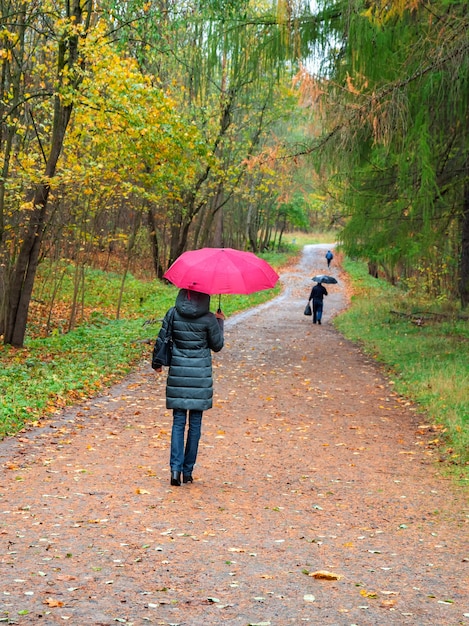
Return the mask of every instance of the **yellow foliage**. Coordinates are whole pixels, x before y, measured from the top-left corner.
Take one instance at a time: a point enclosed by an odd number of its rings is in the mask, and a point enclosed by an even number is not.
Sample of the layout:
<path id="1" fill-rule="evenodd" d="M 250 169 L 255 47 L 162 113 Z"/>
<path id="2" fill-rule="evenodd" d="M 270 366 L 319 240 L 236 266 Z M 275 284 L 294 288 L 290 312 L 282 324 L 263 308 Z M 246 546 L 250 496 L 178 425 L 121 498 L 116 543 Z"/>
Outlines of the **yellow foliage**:
<path id="1" fill-rule="evenodd" d="M 142 75 L 136 62 L 132 59 L 120 57 L 107 43 L 99 24 L 84 44 L 84 54 L 87 68 L 80 91 L 80 101 L 75 103 L 73 123 L 67 136 L 64 153 L 63 170 L 75 176 L 75 188 L 82 186 L 85 194 L 91 197 L 96 189 L 117 189 L 121 197 L 136 194 L 156 201 L 170 189 L 187 184 L 195 174 L 198 157 L 205 157 L 205 144 L 196 125 L 184 122 L 173 97 L 168 91 L 163 92 L 158 84 L 154 85 L 148 77 Z"/>
<path id="2" fill-rule="evenodd" d="M 374 0 L 362 14 L 365 17 L 370 21 L 379 26 L 384 25 L 388 20 L 402 17 L 405 12 L 413 12 L 417 10 L 420 4 L 422 4 L 421 0 Z"/>
<path id="3" fill-rule="evenodd" d="M 12 60 L 12 54 L 11 50 L 1 49 L 0 50 L 0 58 L 10 61 Z"/>
<path id="4" fill-rule="evenodd" d="M 31 201 L 27 202 L 25 202 L 21 203 L 20 207 L 20 211 L 22 212 L 31 211 L 34 209 L 34 203 Z"/>

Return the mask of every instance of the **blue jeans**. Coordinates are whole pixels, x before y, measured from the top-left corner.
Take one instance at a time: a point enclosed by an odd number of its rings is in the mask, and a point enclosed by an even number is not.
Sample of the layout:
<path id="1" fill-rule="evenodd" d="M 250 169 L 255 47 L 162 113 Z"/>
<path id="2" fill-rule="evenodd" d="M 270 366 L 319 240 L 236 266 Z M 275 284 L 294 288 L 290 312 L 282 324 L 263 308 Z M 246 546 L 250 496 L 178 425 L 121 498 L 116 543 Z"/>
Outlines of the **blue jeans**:
<path id="1" fill-rule="evenodd" d="M 191 475 L 196 461 L 201 431 L 202 416 L 203 412 L 199 410 L 189 410 L 189 425 L 185 448 L 184 445 L 184 438 L 187 415 L 186 409 L 173 409 L 173 420 L 171 441 L 170 460 L 171 471 L 177 471 L 187 475 Z"/>
<path id="2" fill-rule="evenodd" d="M 319 300 L 314 300 L 313 298 L 313 323 L 320 322 L 321 322 L 323 310 L 323 302 Z"/>

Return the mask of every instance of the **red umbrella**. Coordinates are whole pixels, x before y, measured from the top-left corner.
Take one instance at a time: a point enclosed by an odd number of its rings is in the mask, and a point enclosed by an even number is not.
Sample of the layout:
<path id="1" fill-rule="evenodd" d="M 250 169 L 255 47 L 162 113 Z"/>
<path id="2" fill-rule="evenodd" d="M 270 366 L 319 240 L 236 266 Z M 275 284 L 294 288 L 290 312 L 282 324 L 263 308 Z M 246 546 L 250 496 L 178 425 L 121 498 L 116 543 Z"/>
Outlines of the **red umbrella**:
<path id="1" fill-rule="evenodd" d="M 269 264 L 252 253 L 237 250 L 230 248 L 204 248 L 185 252 L 175 261 L 163 276 L 178 287 L 209 294 L 248 294 L 258 291 L 273 288 L 280 277 Z"/>

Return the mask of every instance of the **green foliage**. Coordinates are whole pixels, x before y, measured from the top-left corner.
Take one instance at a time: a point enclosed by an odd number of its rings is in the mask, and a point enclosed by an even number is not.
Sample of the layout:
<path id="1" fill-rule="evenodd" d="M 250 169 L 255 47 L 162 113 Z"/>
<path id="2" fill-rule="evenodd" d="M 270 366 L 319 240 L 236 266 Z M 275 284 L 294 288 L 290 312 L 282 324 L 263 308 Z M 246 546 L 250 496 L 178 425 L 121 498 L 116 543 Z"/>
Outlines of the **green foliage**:
<path id="1" fill-rule="evenodd" d="M 453 462 L 459 464 L 469 463 L 469 364 L 467 357 L 469 342 L 469 331 L 468 320 L 461 318 L 458 310 L 442 307 L 438 301 L 417 299 L 410 293 L 404 293 L 383 280 L 375 279 L 368 274 L 365 264 L 348 260 L 343 265 L 352 278 L 354 293 L 351 306 L 346 312 L 335 319 L 335 327 L 348 338 L 359 343 L 363 349 L 388 368 L 396 392 L 413 399 L 425 415 L 422 420 L 441 425 L 444 440 L 447 444 L 446 453 Z"/>
<path id="2" fill-rule="evenodd" d="M 278 209 L 278 216 L 279 220 L 284 221 L 287 226 L 299 229 L 308 229 L 309 225 L 309 221 L 307 217 L 307 203 L 303 196 L 299 194 L 295 194 L 291 201 L 279 204 Z"/>
<path id="3" fill-rule="evenodd" d="M 440 276 L 439 284 L 452 300 L 460 296 L 463 303 L 469 296 L 466 292 L 468 245 L 463 233 L 469 214 L 467 204 L 467 156 L 469 148 L 468 117 L 469 46 L 467 42 L 468 16 L 461 3 L 434 2 L 430 16 L 426 7 L 405 0 L 399 3 L 340 2 L 339 18 L 333 24 L 344 37 L 340 56 L 333 72 L 316 90 L 323 89 L 327 95 L 324 99 L 325 121 L 329 134 L 317 153 L 317 168 L 328 171 L 331 185 L 339 191 L 338 199 L 344 203 L 345 225 L 341 238 L 346 254 L 376 263 L 390 281 L 410 279 L 428 270 L 425 280 L 418 280 L 419 288 L 432 295 L 434 275 Z M 452 263 L 452 272 L 441 271 Z"/>

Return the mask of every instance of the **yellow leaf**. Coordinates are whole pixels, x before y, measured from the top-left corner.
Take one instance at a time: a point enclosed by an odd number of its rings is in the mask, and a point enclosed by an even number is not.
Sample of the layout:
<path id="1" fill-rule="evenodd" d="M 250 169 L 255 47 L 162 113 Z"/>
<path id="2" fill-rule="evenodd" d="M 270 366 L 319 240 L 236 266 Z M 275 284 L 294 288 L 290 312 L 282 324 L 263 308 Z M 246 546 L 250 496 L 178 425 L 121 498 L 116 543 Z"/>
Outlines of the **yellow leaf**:
<path id="1" fill-rule="evenodd" d="M 331 580 L 340 580 L 341 576 L 335 573 L 327 571 L 321 570 L 310 573 L 309 576 L 310 576 L 316 579 Z"/>

